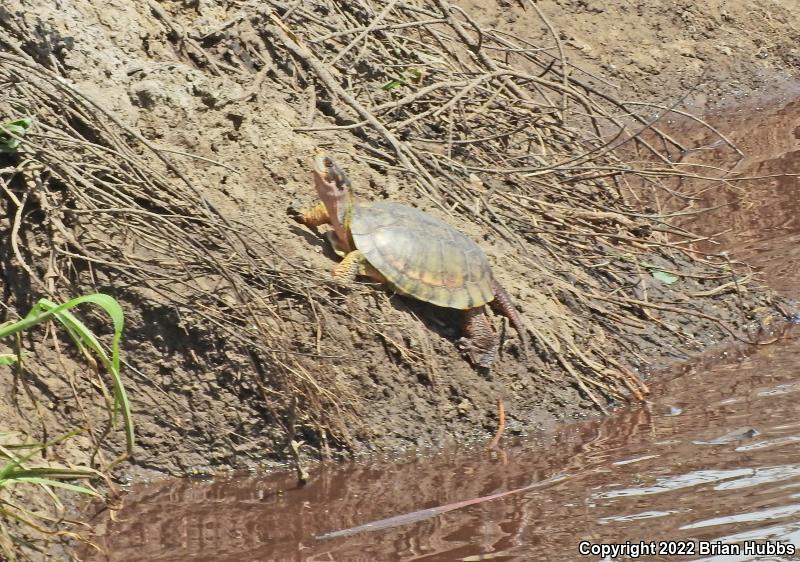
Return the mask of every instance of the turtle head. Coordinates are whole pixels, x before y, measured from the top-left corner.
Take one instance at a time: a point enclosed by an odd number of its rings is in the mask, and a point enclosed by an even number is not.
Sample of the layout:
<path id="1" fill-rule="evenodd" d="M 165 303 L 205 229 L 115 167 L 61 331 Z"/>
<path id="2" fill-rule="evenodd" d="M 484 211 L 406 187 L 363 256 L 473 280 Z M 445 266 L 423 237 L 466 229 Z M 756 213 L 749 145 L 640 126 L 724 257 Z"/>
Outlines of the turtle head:
<path id="1" fill-rule="evenodd" d="M 352 205 L 351 194 L 351 182 L 340 166 L 329 156 L 323 152 L 318 152 L 315 156 L 313 166 L 313 173 L 314 185 L 320 199 L 326 208 L 337 236 L 345 244 L 349 237 L 349 217 Z"/>
<path id="2" fill-rule="evenodd" d="M 321 200 L 330 209 L 329 202 L 344 202 L 348 197 L 350 193 L 351 182 L 340 166 L 329 156 L 325 152 L 320 152 L 315 155 L 313 173 L 315 187 Z"/>

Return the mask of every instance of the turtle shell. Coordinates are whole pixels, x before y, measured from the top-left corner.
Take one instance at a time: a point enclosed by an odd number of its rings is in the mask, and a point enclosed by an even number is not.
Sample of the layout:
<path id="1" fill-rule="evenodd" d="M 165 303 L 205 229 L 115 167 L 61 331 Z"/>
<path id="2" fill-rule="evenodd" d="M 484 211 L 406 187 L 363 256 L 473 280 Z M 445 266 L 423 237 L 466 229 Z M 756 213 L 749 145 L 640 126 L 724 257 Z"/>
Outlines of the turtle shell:
<path id="1" fill-rule="evenodd" d="M 353 207 L 350 222 L 351 235 L 356 248 L 362 252 L 369 263 L 400 293 L 440 306 L 465 310 L 485 304 L 494 299 L 490 264 L 481 248 L 473 241 L 448 224 L 413 207 L 393 202 L 358 203 Z"/>

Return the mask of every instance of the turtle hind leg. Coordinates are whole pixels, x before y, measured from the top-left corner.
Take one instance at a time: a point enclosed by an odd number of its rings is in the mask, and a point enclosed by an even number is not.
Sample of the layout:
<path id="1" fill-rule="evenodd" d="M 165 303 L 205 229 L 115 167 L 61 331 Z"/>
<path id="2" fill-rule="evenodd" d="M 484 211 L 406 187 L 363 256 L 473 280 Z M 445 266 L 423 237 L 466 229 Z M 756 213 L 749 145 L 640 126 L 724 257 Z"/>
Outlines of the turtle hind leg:
<path id="1" fill-rule="evenodd" d="M 505 289 L 494 279 L 492 283 L 495 298 L 489 304 L 493 311 L 498 314 L 505 316 L 510 322 L 517 332 L 521 341 L 521 347 L 523 355 L 527 357 L 529 353 L 529 347 L 530 343 L 529 338 L 521 317 L 515 306 L 511 297 Z"/>
<path id="2" fill-rule="evenodd" d="M 498 339 L 494 332 L 482 306 L 466 310 L 464 321 L 464 336 L 458 342 L 458 346 L 468 357 L 475 366 L 483 368 L 489 368 L 495 360 L 498 350 Z"/>

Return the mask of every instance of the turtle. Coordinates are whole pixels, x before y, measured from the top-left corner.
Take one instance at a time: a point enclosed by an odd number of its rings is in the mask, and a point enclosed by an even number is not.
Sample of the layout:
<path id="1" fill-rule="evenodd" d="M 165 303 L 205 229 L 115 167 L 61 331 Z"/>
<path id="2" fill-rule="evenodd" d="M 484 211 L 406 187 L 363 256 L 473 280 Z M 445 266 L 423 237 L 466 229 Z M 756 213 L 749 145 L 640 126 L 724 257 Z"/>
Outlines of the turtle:
<path id="1" fill-rule="evenodd" d="M 397 293 L 438 306 L 464 310 L 463 337 L 456 343 L 476 367 L 489 368 L 497 357 L 499 341 L 484 311 L 487 303 L 495 313 L 506 316 L 519 335 L 523 354 L 527 355 L 529 339 L 521 317 L 508 293 L 496 280 L 487 257 L 478 244 L 447 223 L 414 207 L 391 201 L 357 202 L 353 198 L 350 180 L 339 165 L 326 153 L 320 152 L 314 157 L 313 182 L 320 200 L 318 204 L 294 217 L 301 223 L 313 229 L 325 224 L 333 226 L 327 237 L 334 250 L 343 259 L 333 268 L 333 275 L 338 284 L 351 285 L 359 275 L 389 286 Z"/>

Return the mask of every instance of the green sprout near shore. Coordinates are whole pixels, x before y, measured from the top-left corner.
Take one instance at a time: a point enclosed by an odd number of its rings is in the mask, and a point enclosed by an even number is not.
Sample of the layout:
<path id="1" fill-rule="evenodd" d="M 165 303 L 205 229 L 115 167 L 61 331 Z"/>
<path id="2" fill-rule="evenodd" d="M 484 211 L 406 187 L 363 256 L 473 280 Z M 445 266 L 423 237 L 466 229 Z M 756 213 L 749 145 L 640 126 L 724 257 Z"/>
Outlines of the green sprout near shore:
<path id="1" fill-rule="evenodd" d="M 90 351 L 97 356 L 112 378 L 114 392 L 113 421 L 119 411 L 122 415 L 126 438 L 126 457 L 132 454 L 134 443 L 134 431 L 129 401 L 120 374 L 119 344 L 124 326 L 124 315 L 121 307 L 117 301 L 108 295 L 97 293 L 78 297 L 62 304 L 57 304 L 47 299 L 40 299 L 24 319 L 0 327 L 0 339 L 14 335 L 51 319 L 57 319 L 64 327 L 78 348 L 87 358 L 91 357 Z M 110 358 L 96 336 L 75 316 L 69 310 L 85 302 L 90 302 L 99 306 L 108 314 L 112 321 L 114 329 Z M 16 356 L 2 355 L 3 363 L 21 362 L 21 351 L 18 344 Z M 123 459 L 113 461 L 112 466 Z"/>
<path id="2" fill-rule="evenodd" d="M 60 305 L 47 299 L 40 299 L 23 319 L 0 326 L 0 338 L 16 337 L 16 353 L 0 355 L 0 364 L 12 365 L 20 371 L 22 365 L 21 332 L 48 321 L 56 320 L 64 327 L 79 350 L 91 364 L 96 365 L 95 356 L 109 373 L 113 382 L 114 400 L 110 406 L 112 426 L 116 424 L 121 412 L 126 439 L 126 451 L 108 466 L 107 470 L 131 455 L 134 444 L 134 430 L 129 401 L 120 374 L 119 346 L 124 324 L 124 316 L 120 304 L 110 296 L 98 293 L 78 297 Z M 58 509 L 63 510 L 54 488 L 95 497 L 102 497 L 92 487 L 70 483 L 65 480 L 88 479 L 105 476 L 101 471 L 86 467 L 68 467 L 49 463 L 45 466 L 32 466 L 31 460 L 53 445 L 69 439 L 84 430 L 77 429 L 47 443 L 28 443 L 0 444 L 0 471 L 0 493 L 12 485 L 31 485 L 40 487 Z M 14 559 L 14 551 L 21 547 L 36 548 L 30 541 L 9 531 L 7 523 L 12 521 L 41 533 L 79 538 L 72 533 L 46 529 L 46 523 L 58 523 L 60 519 L 37 513 L 8 500 L 4 494 L 0 499 L 0 558 Z M 87 301 L 102 308 L 112 320 L 114 331 L 110 355 L 92 331 L 69 310 Z"/>
<path id="3" fill-rule="evenodd" d="M 33 123 L 32 119 L 28 117 L 0 123 L 0 153 L 10 153 L 15 152 L 21 143 L 23 138 Z"/>

